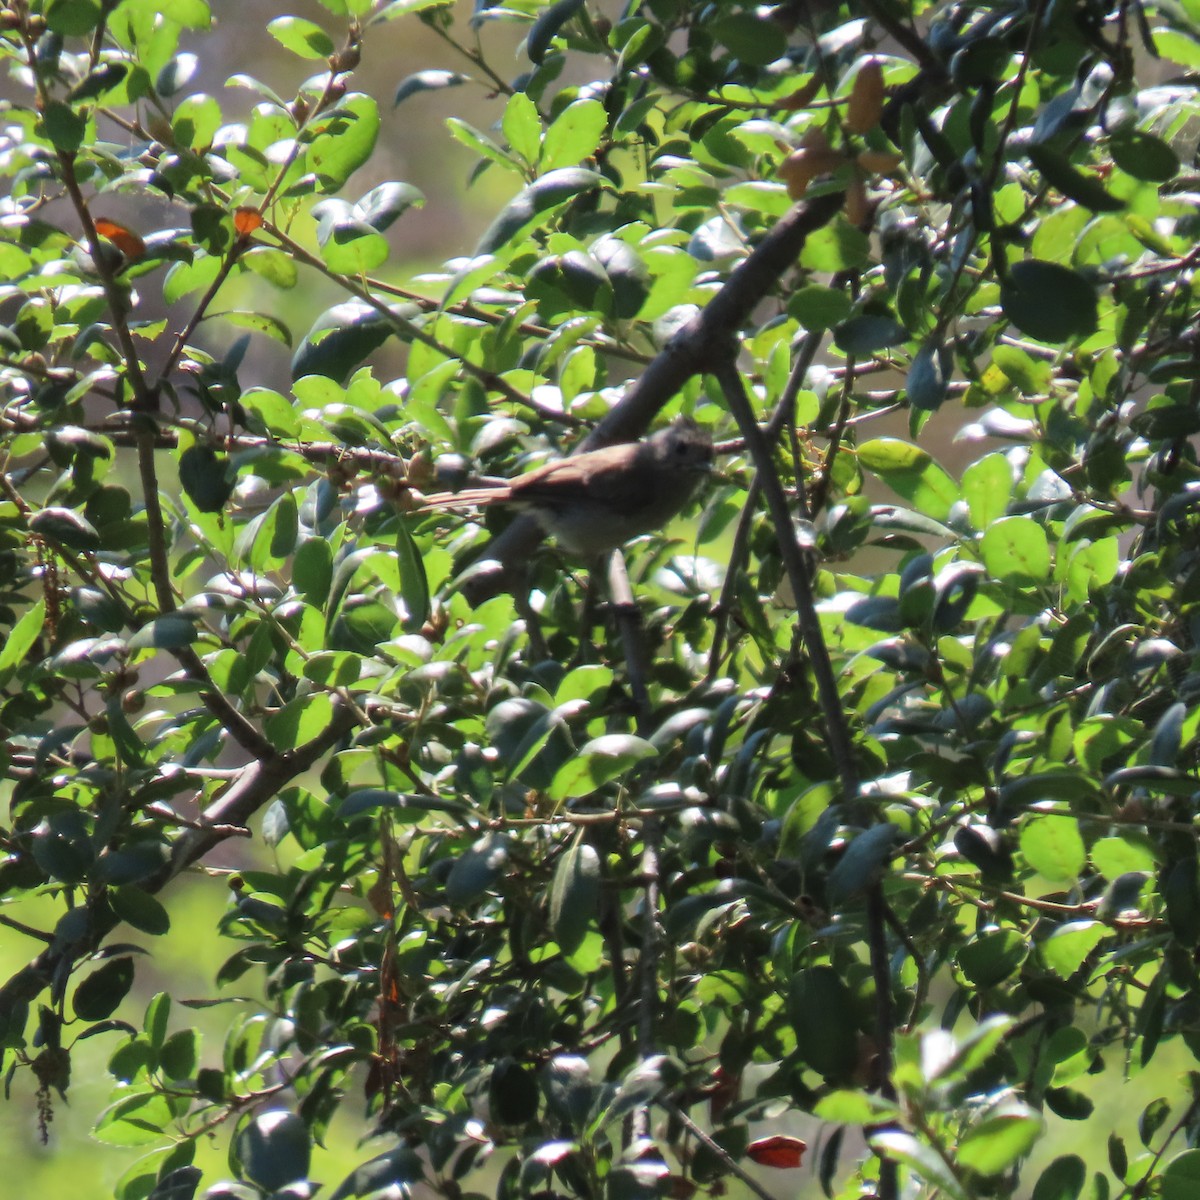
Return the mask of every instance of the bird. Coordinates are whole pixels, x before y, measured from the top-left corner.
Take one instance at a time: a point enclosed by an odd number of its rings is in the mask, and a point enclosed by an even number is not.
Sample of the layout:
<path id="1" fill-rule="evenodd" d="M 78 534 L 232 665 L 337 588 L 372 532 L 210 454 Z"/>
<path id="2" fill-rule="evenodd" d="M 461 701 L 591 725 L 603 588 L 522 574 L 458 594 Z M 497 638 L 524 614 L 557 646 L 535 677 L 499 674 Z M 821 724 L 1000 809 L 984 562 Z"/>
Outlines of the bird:
<path id="1" fill-rule="evenodd" d="M 420 505 L 422 511 L 502 504 L 531 514 L 565 551 L 587 560 L 610 553 L 636 536 L 663 528 L 685 506 L 706 473 L 711 470 L 714 451 L 710 433 L 688 417 L 682 417 L 642 441 L 618 444 L 570 456 L 540 466 L 504 484 L 427 495 Z"/>

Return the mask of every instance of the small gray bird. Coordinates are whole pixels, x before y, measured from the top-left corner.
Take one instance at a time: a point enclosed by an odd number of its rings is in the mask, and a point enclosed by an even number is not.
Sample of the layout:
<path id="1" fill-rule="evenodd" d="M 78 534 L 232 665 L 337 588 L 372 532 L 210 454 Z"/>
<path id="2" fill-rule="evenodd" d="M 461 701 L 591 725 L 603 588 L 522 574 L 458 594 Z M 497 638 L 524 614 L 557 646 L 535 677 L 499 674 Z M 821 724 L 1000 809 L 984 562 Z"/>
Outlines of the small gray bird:
<path id="1" fill-rule="evenodd" d="M 685 416 L 640 442 L 619 444 L 567 457 L 538 467 L 505 484 L 426 496 L 421 506 L 425 510 L 504 504 L 532 514 L 544 530 L 570 553 L 588 559 L 608 553 L 636 536 L 662 528 L 683 509 L 703 475 L 711 469 L 713 454 L 711 435 Z"/>

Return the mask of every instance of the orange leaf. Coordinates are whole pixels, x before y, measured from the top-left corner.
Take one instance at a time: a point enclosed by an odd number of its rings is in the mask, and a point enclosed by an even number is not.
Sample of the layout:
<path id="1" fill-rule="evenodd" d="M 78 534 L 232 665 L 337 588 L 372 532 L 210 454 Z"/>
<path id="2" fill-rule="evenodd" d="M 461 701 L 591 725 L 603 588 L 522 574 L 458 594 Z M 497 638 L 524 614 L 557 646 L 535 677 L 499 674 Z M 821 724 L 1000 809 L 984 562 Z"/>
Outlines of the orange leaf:
<path id="1" fill-rule="evenodd" d="M 865 134 L 877 125 L 882 114 L 885 96 L 885 90 L 882 67 L 878 59 L 870 59 L 859 69 L 853 84 L 845 120 L 846 128 L 852 133 Z"/>
<path id="2" fill-rule="evenodd" d="M 790 199 L 797 200 L 803 197 L 810 183 L 818 176 L 835 172 L 848 161 L 841 153 L 831 149 L 815 147 L 801 147 L 790 153 L 779 166 L 778 173 L 785 183 Z"/>
<path id="3" fill-rule="evenodd" d="M 260 227 L 263 223 L 263 217 L 257 209 L 252 207 L 240 207 L 235 210 L 233 221 L 236 232 L 243 238 L 247 237 Z"/>
<path id="4" fill-rule="evenodd" d="M 94 218 L 94 226 L 97 233 L 111 242 L 130 260 L 138 259 L 144 255 L 146 248 L 144 241 L 127 227 L 106 218 Z"/>
<path id="5" fill-rule="evenodd" d="M 752 1141 L 745 1152 L 749 1158 L 757 1164 L 780 1169 L 796 1168 L 801 1165 L 803 1155 L 807 1149 L 807 1143 L 798 1138 L 786 1135 L 773 1135 Z"/>
<path id="6" fill-rule="evenodd" d="M 798 89 L 792 93 L 778 101 L 776 107 L 786 111 L 794 111 L 807 108 L 815 98 L 823 86 L 823 80 L 815 75 Z"/>

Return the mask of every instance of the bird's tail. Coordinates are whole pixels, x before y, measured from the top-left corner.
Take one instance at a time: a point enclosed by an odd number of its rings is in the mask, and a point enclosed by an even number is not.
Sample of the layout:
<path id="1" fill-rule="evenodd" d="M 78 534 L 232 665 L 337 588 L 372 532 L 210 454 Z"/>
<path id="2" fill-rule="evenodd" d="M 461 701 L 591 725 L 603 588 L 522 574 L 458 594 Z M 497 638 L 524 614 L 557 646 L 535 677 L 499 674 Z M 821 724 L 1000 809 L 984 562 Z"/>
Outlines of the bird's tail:
<path id="1" fill-rule="evenodd" d="M 470 488 L 455 492 L 444 492 L 425 495 L 417 507 L 417 511 L 446 510 L 454 510 L 471 507 L 485 506 L 498 501 L 502 502 L 508 498 L 509 490 L 508 486 L 500 486 Z"/>

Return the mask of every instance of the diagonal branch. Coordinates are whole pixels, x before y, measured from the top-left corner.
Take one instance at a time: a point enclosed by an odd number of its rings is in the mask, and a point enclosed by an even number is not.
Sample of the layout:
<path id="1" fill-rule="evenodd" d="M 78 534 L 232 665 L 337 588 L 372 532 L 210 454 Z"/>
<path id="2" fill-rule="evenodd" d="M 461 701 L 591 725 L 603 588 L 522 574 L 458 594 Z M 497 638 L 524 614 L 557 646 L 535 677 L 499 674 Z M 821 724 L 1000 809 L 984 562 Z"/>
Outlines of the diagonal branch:
<path id="1" fill-rule="evenodd" d="M 352 717 L 340 710 L 328 727 L 316 738 L 293 750 L 249 763 L 222 795 L 197 822 L 174 842 L 170 860 L 158 873 L 138 883 L 143 892 L 156 893 L 243 826 L 288 783 L 314 765 L 352 726 Z M 11 1037 L 15 1024 L 24 1025 L 24 1009 L 49 988 L 57 997 L 63 993 L 74 965 L 96 951 L 120 921 L 106 901 L 104 888 L 91 891 L 85 904 L 86 920 L 76 922 L 71 929 L 79 931 L 72 937 L 58 932 L 49 946 L 24 967 L 14 973 L 0 989 L 0 1029 Z"/>

